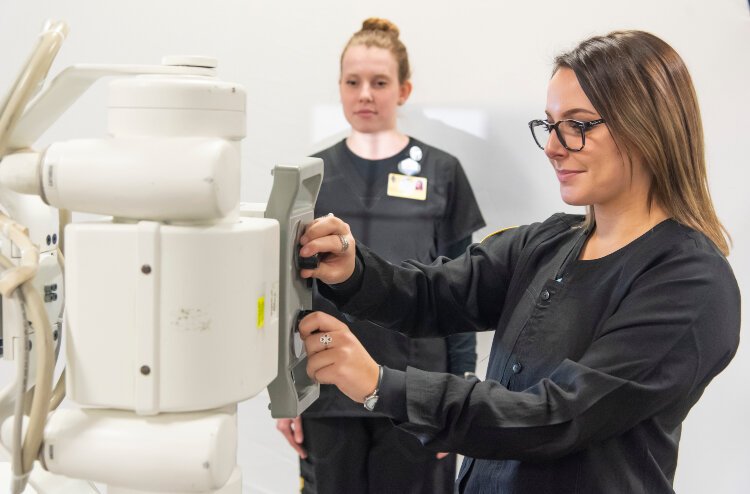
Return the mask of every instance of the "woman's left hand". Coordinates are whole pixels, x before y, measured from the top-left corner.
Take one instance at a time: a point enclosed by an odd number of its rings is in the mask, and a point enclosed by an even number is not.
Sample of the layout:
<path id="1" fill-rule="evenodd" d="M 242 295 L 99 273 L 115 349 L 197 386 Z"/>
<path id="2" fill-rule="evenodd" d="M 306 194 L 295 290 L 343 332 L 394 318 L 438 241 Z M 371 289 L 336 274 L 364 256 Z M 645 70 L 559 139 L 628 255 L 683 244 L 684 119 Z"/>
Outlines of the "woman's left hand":
<path id="1" fill-rule="evenodd" d="M 346 395 L 355 402 L 363 403 L 365 398 L 373 392 L 377 386 L 379 371 L 378 365 L 344 323 L 332 316 L 323 312 L 313 312 L 302 319 L 299 324 L 300 335 L 304 342 L 308 358 L 307 373 L 310 378 L 322 384 L 334 384 Z"/>

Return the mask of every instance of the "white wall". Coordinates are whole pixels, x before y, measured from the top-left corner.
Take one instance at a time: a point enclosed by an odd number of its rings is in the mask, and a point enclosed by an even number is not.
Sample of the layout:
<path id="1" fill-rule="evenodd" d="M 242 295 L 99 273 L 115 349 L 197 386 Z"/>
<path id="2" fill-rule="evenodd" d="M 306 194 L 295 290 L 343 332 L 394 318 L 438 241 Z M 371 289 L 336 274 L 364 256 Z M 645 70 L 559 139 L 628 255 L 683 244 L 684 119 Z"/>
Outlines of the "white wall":
<path id="1" fill-rule="evenodd" d="M 52 72 L 78 62 L 157 63 L 164 54 L 206 54 L 219 58 L 219 76 L 245 85 L 248 92 L 248 136 L 244 144 L 243 199 L 264 202 L 269 191 L 271 165 L 307 154 L 322 147 L 327 131 L 336 131 L 338 58 L 343 44 L 366 16 L 385 16 L 397 23 L 412 58 L 415 90 L 405 112 L 403 126 L 409 132 L 458 155 L 464 162 L 490 228 L 535 221 L 566 208 L 559 198 L 556 182 L 542 153 L 533 145 L 525 122 L 542 115 L 552 56 L 588 36 L 622 27 L 650 30 L 672 44 L 684 57 L 693 74 L 703 112 L 713 195 L 719 214 L 735 239 L 731 260 L 742 289 L 750 286 L 750 200 L 746 191 L 750 176 L 747 143 L 750 138 L 750 99 L 747 88 L 750 77 L 750 10 L 745 0 L 677 0 L 496 2 L 491 0 L 354 2 L 350 0 L 218 0 L 211 2 L 172 0 L 83 1 L 0 1 L 0 93 L 8 88 L 46 18 L 65 19 L 72 29 Z M 746 420 L 750 399 L 750 344 L 744 339 L 735 362 L 710 386 L 685 423 L 675 489 L 682 493 L 750 493 L 750 421 Z M 240 459 L 245 471 L 245 492 L 294 493 L 298 485 L 295 457 L 282 442 L 267 413 L 265 396 L 241 404 L 242 433 Z M 86 95 L 46 136 L 42 142 L 103 134 L 105 126 L 105 89 L 102 83 Z M 486 357 L 489 339 L 483 337 L 480 352 Z"/>

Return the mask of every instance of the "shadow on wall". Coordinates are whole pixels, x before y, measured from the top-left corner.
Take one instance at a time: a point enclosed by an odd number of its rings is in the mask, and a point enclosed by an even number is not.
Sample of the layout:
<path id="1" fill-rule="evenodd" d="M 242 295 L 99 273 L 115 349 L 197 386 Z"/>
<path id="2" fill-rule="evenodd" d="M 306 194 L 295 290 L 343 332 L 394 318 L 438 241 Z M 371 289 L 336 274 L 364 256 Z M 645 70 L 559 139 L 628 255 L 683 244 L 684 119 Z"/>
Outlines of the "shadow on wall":
<path id="1" fill-rule="evenodd" d="M 485 108 L 435 107 L 422 107 L 413 105 L 403 114 L 402 128 L 405 132 L 452 154 L 460 160 L 473 188 L 487 225 L 475 235 L 477 240 L 500 228 L 521 223 L 531 184 L 519 159 L 514 156 L 514 146 L 509 142 L 507 133 L 502 130 L 503 121 L 500 116 Z"/>

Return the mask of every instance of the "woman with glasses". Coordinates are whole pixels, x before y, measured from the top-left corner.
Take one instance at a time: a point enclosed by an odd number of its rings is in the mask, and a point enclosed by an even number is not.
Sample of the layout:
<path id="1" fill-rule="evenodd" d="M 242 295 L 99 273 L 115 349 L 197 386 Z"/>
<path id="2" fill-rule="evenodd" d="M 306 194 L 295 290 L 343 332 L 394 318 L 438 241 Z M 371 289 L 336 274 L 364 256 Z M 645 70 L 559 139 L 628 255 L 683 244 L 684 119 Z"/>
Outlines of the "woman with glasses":
<path id="1" fill-rule="evenodd" d="M 410 368 L 405 373 L 382 366 L 368 356 L 343 323 L 318 312 L 307 316 L 299 325 L 309 357 L 308 374 L 321 382 L 332 383 L 355 402 L 367 401 L 434 451 L 456 451 L 466 456 L 457 481 L 459 492 L 484 493 L 672 493 L 682 422 L 711 380 L 731 361 L 738 344 L 740 321 L 740 292 L 727 260 L 728 238 L 714 211 L 707 184 L 701 119 L 694 89 L 684 62 L 666 42 L 646 32 L 626 31 L 591 38 L 556 58 L 547 96 L 544 118 L 530 122 L 533 137 L 547 156 L 566 204 L 587 206 L 586 216 L 556 214 L 542 222 L 497 232 L 454 260 L 441 259 L 431 265 L 409 262 L 394 267 L 354 241 L 346 224 L 335 217 L 313 222 L 302 238 L 302 255 L 327 254 L 319 268 L 300 272 L 323 282 L 320 290 L 345 312 L 415 336 L 446 335 L 459 328 L 496 329 L 485 382 L 473 382 Z"/>

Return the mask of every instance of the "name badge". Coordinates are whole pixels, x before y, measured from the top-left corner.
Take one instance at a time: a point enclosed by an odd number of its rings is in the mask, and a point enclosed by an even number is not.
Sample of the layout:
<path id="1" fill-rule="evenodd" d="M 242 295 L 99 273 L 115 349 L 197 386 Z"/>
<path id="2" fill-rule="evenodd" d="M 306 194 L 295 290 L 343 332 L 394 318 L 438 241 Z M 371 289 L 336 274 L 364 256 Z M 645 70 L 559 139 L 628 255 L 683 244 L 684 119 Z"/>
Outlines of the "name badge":
<path id="1" fill-rule="evenodd" d="M 415 200 L 426 200 L 427 190 L 427 178 L 423 177 L 410 176 L 393 173 L 389 173 L 388 178 L 387 196 L 397 197 Z"/>

